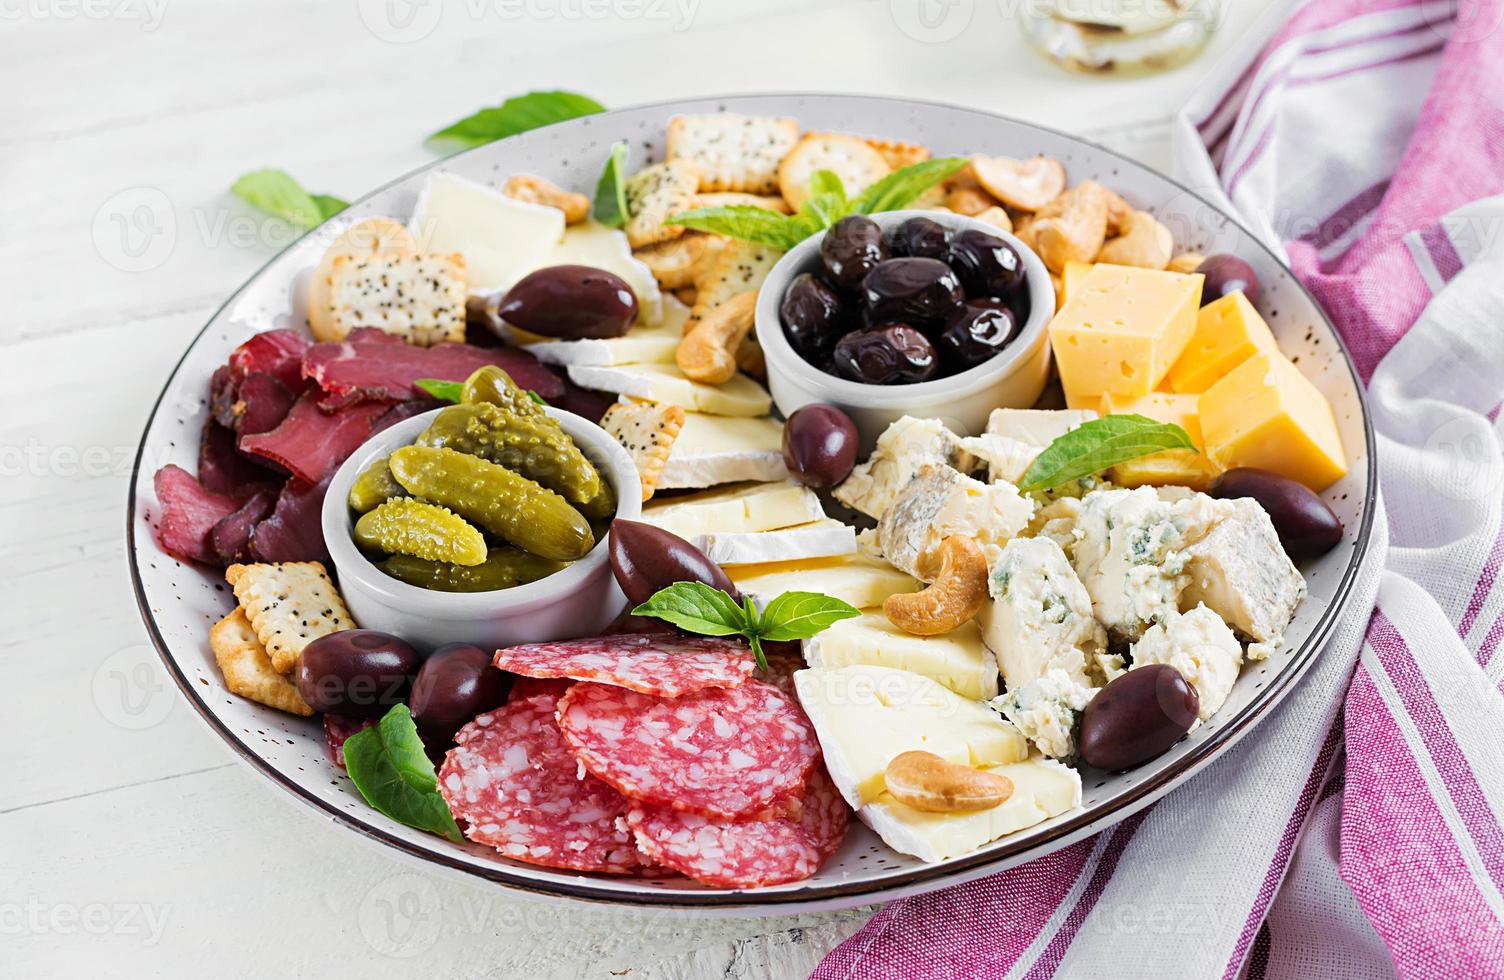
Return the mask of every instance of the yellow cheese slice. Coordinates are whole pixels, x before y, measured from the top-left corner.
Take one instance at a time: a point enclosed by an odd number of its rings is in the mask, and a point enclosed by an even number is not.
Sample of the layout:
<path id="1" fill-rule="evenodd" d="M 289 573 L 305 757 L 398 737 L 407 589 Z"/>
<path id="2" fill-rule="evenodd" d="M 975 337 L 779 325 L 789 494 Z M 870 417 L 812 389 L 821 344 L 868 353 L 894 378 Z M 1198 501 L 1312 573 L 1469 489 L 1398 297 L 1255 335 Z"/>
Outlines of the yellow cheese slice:
<path id="1" fill-rule="evenodd" d="M 1104 395 L 1102 399 L 1103 412 L 1107 414 L 1139 414 L 1158 421 L 1176 424 L 1185 430 L 1199 451 L 1168 450 L 1119 464 L 1112 468 L 1110 478 L 1113 483 L 1126 487 L 1179 485 L 1198 490 L 1206 490 L 1219 471 L 1206 452 L 1198 412 L 1199 395 L 1152 392 L 1137 398 Z"/>
<path id="2" fill-rule="evenodd" d="M 1238 290 L 1208 304 L 1200 310 L 1195 331 L 1185 350 L 1171 368 L 1166 380 L 1174 391 L 1185 393 L 1201 393 L 1248 358 L 1259 352 L 1277 351 L 1276 342 L 1267 324 L 1242 292 Z"/>

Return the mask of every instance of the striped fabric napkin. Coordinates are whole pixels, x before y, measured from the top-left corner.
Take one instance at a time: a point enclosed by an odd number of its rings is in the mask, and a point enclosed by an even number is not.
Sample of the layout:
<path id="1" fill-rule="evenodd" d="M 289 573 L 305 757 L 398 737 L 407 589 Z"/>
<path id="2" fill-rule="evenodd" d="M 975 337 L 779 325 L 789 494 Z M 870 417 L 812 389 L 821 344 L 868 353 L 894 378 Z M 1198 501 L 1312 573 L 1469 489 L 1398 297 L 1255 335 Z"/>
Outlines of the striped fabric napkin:
<path id="1" fill-rule="evenodd" d="M 1347 615 L 1314 667 L 1270 718 L 1199 776 L 1150 808 L 1104 832 L 1028 864 L 970 884 L 890 903 L 822 962 L 814 977 L 1230 978 L 1504 977 L 1504 580 L 1504 429 L 1504 196 L 1504 127 L 1504 0 L 1310 0 L 1267 21 L 1244 59 L 1223 66 L 1178 120 L 1175 149 L 1181 178 L 1283 253 L 1341 330 L 1367 382 L 1378 438 L 1382 512 Z"/>

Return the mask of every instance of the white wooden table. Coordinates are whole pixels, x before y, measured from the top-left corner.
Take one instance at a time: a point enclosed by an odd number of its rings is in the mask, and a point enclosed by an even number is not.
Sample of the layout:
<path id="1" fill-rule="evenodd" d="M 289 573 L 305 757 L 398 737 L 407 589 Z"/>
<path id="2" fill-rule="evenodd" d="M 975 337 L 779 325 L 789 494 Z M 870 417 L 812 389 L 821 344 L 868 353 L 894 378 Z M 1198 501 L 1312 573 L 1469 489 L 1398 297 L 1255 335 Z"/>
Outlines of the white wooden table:
<path id="1" fill-rule="evenodd" d="M 0 711 L 0 973 L 6 976 L 139 975 L 283 976 L 802 976 L 872 910 L 797 917 L 702 919 L 540 903 L 430 872 L 301 809 L 235 760 L 179 698 L 150 648 L 130 593 L 123 543 L 125 491 L 135 444 L 153 399 L 184 345 L 223 299 L 286 242 L 225 190 L 238 173 L 261 166 L 283 166 L 313 190 L 351 197 L 433 159 L 422 136 L 481 106 L 533 88 L 570 87 L 612 105 L 723 92 L 801 90 L 885 93 L 976 105 L 1085 134 L 1157 165 L 1165 163 L 1168 118 L 1269 3 L 1236 0 L 1212 49 L 1189 67 L 1158 78 L 1122 81 L 1075 78 L 1046 65 L 1026 49 L 1000 0 L 317 0 L 5 0 L 0 6 L 0 383 L 0 661 L 6 672 Z"/>

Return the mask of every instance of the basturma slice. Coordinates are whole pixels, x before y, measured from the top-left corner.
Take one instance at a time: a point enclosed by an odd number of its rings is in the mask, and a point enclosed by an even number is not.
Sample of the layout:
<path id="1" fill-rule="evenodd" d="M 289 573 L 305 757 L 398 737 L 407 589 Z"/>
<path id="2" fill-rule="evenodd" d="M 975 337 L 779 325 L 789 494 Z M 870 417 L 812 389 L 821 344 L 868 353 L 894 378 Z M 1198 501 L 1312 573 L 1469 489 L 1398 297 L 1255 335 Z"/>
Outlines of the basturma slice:
<path id="1" fill-rule="evenodd" d="M 726 639 L 682 636 L 671 634 L 621 634 L 568 641 L 531 644 L 497 650 L 493 662 L 497 668 L 533 678 L 564 678 L 602 683 L 651 695 L 673 698 L 710 687 L 728 688 L 738 686 L 751 676 L 754 661 L 746 644 Z"/>
<path id="2" fill-rule="evenodd" d="M 751 679 L 733 688 L 708 688 L 675 698 L 662 698 L 595 683 L 578 683 L 559 701 L 559 727 L 585 768 L 638 803 L 729 818 L 746 816 L 799 795 L 820 753 L 814 730 L 798 706 L 774 687 Z"/>
<path id="3" fill-rule="evenodd" d="M 617 791 L 588 774 L 581 774 L 576 759 L 560 735 L 555 719 L 557 698 L 541 694 L 481 715 L 461 729 L 438 774 L 439 789 L 454 816 L 465 823 L 465 834 L 470 840 L 494 846 L 502 856 L 543 866 L 619 874 L 636 874 L 652 862 L 639 852 L 622 819 L 630 805 Z"/>
<path id="4" fill-rule="evenodd" d="M 749 888 L 786 883 L 810 877 L 839 849 L 849 822 L 849 808 L 821 766 L 810 775 L 803 798 L 784 815 L 766 819 L 727 820 L 663 808 L 634 806 L 627 819 L 643 852 L 662 864 L 710 886 Z"/>

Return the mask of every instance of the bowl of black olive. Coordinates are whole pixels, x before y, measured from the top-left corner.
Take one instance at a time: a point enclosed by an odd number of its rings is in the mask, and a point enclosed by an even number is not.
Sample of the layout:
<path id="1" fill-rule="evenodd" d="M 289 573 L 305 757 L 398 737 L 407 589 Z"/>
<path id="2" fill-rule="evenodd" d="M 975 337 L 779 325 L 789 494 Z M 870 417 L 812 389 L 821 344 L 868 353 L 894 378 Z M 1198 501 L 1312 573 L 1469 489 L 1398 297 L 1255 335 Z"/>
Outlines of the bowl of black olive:
<path id="1" fill-rule="evenodd" d="M 771 395 L 785 418 L 806 404 L 833 404 L 852 417 L 866 447 L 892 422 L 907 414 L 942 418 L 960 433 L 980 433 L 993 408 L 1033 406 L 1048 379 L 1049 350 L 1046 326 L 1054 311 L 1054 291 L 1045 265 L 1022 241 L 984 222 L 946 211 L 910 210 L 847 217 L 788 251 L 770 273 L 759 294 L 755 328 L 766 359 Z"/>

